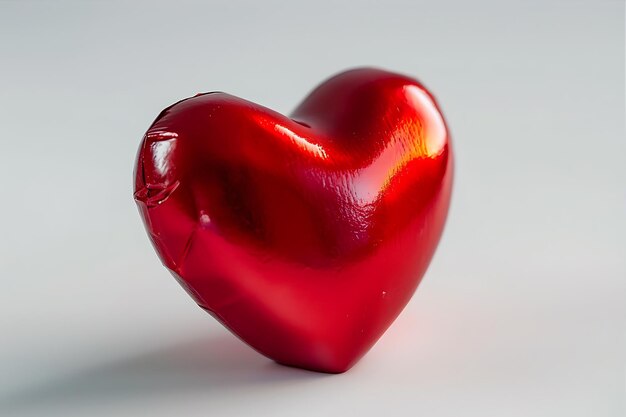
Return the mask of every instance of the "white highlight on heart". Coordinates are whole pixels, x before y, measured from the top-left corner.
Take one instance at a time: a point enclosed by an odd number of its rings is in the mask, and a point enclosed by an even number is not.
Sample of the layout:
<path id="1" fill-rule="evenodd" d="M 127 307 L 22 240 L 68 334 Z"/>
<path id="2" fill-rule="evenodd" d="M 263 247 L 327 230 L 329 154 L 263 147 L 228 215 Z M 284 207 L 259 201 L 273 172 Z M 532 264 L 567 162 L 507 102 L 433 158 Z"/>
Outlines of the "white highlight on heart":
<path id="1" fill-rule="evenodd" d="M 328 156 L 324 149 L 320 145 L 311 143 L 307 141 L 307 139 L 300 136 L 295 133 L 287 128 L 283 126 L 276 124 L 275 129 L 280 133 L 287 136 L 297 144 L 301 147 L 310 152 L 316 155 L 321 158 L 326 159 L 328 158 Z"/>

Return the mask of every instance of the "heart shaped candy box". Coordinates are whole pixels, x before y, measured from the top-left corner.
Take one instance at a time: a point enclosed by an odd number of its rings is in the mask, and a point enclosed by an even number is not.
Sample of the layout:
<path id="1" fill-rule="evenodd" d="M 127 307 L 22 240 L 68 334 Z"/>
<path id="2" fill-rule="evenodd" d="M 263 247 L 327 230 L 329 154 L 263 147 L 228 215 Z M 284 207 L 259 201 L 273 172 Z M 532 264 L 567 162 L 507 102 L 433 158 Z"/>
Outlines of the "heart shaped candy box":
<path id="1" fill-rule="evenodd" d="M 162 261 L 196 302 L 250 346 L 279 363 L 333 374 L 347 370 L 372 347 L 409 301 L 430 262 L 443 230 L 450 199 L 452 179 L 452 154 L 446 125 L 434 99 L 423 86 L 411 78 L 376 69 L 358 69 L 341 73 L 318 86 L 288 118 L 264 107 L 224 93 L 208 93 L 180 101 L 164 110 L 150 127 L 141 144 L 136 163 L 135 198 L 147 230 Z"/>

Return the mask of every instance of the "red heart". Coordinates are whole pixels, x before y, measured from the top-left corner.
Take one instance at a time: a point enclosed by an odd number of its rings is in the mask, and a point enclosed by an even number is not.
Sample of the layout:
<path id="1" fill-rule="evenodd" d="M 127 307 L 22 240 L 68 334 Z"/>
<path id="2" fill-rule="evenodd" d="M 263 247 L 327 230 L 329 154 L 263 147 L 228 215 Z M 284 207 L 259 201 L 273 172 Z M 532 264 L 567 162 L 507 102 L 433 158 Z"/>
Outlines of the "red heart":
<path id="1" fill-rule="evenodd" d="M 409 301 L 428 265 L 442 232 L 449 204 L 452 179 L 452 153 L 445 123 L 431 94 L 414 79 L 375 69 L 358 69 L 339 74 L 317 87 L 289 118 L 261 106 L 223 93 L 208 93 L 180 101 L 163 111 L 145 134 L 136 162 L 135 199 L 159 257 L 197 303 L 253 348 L 279 363 L 335 374 L 347 370 L 372 347 Z"/>

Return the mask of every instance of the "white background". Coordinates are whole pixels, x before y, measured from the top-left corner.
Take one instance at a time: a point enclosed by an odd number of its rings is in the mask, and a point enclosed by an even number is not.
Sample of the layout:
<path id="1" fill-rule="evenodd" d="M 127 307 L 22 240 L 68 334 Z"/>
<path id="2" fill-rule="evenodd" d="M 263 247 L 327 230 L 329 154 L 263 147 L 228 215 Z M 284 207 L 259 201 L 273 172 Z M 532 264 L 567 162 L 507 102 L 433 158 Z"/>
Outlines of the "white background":
<path id="1" fill-rule="evenodd" d="M 624 3 L 618 0 L 487 2 L 334 2 L 313 0 L 304 2 L 93 2 L 0 1 L 0 416 L 268 415 L 555 416 L 625 416 L 625 389 L 626 143 L 624 139 Z M 160 264 L 149 243 L 132 199 L 132 171 L 136 149 L 145 130 L 163 107 L 195 93 L 220 89 L 286 113 L 317 83 L 341 69 L 370 64 L 418 77 L 435 93 L 451 126 L 457 159 L 453 205 L 443 240 L 422 284 L 411 303 L 371 352 L 349 373 L 330 376 L 277 366 L 238 341 L 195 305 Z"/>

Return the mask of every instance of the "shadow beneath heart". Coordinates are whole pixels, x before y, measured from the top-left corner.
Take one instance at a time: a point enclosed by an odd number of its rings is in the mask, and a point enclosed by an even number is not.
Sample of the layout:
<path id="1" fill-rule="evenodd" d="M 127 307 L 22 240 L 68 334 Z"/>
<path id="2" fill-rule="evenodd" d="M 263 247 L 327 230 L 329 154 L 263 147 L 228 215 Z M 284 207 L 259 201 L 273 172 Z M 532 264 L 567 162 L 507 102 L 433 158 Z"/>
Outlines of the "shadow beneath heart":
<path id="1" fill-rule="evenodd" d="M 117 404 L 167 396 L 178 397 L 200 393 L 212 396 L 245 389 L 258 385 L 268 388 L 279 385 L 310 382 L 329 376 L 279 365 L 261 356 L 231 335 L 222 335 L 218 337 L 191 340 L 177 345 L 114 360 L 107 363 L 87 367 L 74 373 L 40 382 L 33 386 L 23 388 L 0 398 L 0 411 L 14 413 L 53 409 L 59 407 L 85 407 Z"/>

